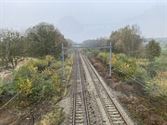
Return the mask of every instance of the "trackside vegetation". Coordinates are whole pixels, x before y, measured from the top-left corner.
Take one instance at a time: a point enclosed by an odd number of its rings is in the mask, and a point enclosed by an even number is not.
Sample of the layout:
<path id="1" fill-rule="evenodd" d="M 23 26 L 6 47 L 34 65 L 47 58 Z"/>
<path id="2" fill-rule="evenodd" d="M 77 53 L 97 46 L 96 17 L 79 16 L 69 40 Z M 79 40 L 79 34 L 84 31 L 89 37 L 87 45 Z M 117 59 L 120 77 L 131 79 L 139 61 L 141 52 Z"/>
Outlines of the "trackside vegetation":
<path id="1" fill-rule="evenodd" d="M 124 54 L 112 54 L 112 62 L 113 69 L 119 76 L 122 80 L 127 80 L 133 79 L 137 81 L 144 86 L 147 92 L 151 94 L 149 95 L 156 96 L 167 96 L 166 75 L 166 71 L 161 71 L 161 63 L 163 64 L 164 62 L 157 62 L 153 65 L 155 65 L 154 71 L 156 75 L 153 78 L 150 74 L 149 64 L 150 65 L 149 59 L 143 59 L 139 58 L 129 57 Z M 103 62 L 104 64 L 109 65 L 109 53 L 107 52 L 100 52 L 97 56 L 97 58 Z M 158 61 L 162 57 L 160 56 L 159 59 L 157 58 Z"/>
<path id="2" fill-rule="evenodd" d="M 141 37 L 139 33 L 139 27 L 135 25 L 133 26 L 128 26 L 121 28 L 116 31 L 112 32 L 109 38 L 102 38 L 95 40 L 88 40 L 82 43 L 86 46 L 94 47 L 107 46 L 112 45 L 112 58 L 113 59 L 109 60 L 109 49 L 86 49 L 86 53 L 90 56 L 90 60 L 92 61 L 99 72 L 105 79 L 109 85 L 116 91 L 120 91 L 123 95 L 117 95 L 120 100 L 131 113 L 133 118 L 134 116 L 139 124 L 166 124 L 167 116 L 166 111 L 167 113 L 167 74 L 167 49 L 165 44 L 161 45 L 160 44 L 161 41 L 157 41 L 153 39 L 146 40 L 146 39 Z M 111 63 L 113 73 L 111 77 L 108 75 L 109 69 L 109 63 Z"/>
<path id="3" fill-rule="evenodd" d="M 65 50 L 64 75 L 65 80 L 62 81 L 62 73 L 63 71 L 61 58 L 61 45 L 64 44 L 64 47 L 69 47 L 71 43 L 68 42 L 64 37 L 52 24 L 45 23 L 41 23 L 27 29 L 25 33 L 20 33 L 15 31 L 5 30 L 0 30 L 0 71 L 5 73 L 8 71 L 10 75 L 7 75 L 7 78 L 2 76 L 0 79 L 0 111 L 6 111 L 6 109 L 10 109 L 14 113 L 18 114 L 12 124 L 25 124 L 27 116 L 31 123 L 38 125 L 53 125 L 51 124 L 58 125 L 62 122 L 64 118 L 64 114 L 63 109 L 59 107 L 57 103 L 66 95 L 67 91 L 67 82 L 70 78 L 72 69 L 73 59 L 72 53 Z"/>
<path id="4" fill-rule="evenodd" d="M 167 96 L 166 92 L 167 89 L 164 89 L 166 83 L 165 82 L 165 75 L 167 70 L 166 69 L 165 71 L 166 67 L 165 59 L 166 57 L 164 49 L 161 53 L 161 48 L 159 43 L 153 39 L 148 42 L 144 45 L 144 38 L 141 37 L 139 33 L 139 27 L 135 25 L 133 26 L 127 26 L 116 31 L 111 34 L 109 39 L 104 40 L 104 39 L 99 40 L 99 39 L 92 41 L 92 43 L 88 43 L 88 40 L 83 43 L 88 46 L 94 46 L 100 46 L 109 45 L 110 41 L 111 42 L 112 46 L 112 59 L 110 62 L 109 57 L 109 50 L 105 49 L 97 50 L 91 50 L 89 49 L 90 52 L 93 52 L 93 56 L 97 57 L 100 60 L 106 65 L 109 65 L 109 63 L 112 63 L 113 69 L 116 73 L 117 72 L 121 79 L 126 80 L 130 80 L 128 79 L 134 78 L 134 80 L 138 80 L 139 83 L 142 84 L 151 95 L 154 93 L 154 96 L 159 96 L 164 95 L 162 96 Z M 154 89 L 154 87 L 160 90 L 161 92 L 155 91 L 157 92 L 153 92 L 152 86 L 152 84 Z M 157 84 L 160 83 L 161 81 L 161 84 Z"/>
<path id="5" fill-rule="evenodd" d="M 33 59 L 29 61 L 24 65 L 17 70 L 14 70 L 12 77 L 13 77 L 10 83 L 1 85 L 0 89 L 1 93 L 1 97 L 2 96 L 6 97 L 10 95 L 11 97 L 17 94 L 18 92 L 18 95 L 14 101 L 16 103 L 12 103 L 12 107 L 15 107 L 23 109 L 29 107 L 30 107 L 35 104 L 35 105 L 42 102 L 42 101 L 47 100 L 49 101 L 54 100 L 53 102 L 57 103 L 65 94 L 66 90 L 67 89 L 65 84 L 62 84 L 61 78 L 62 76 L 62 66 L 60 61 L 55 60 L 55 58 L 51 56 L 47 56 L 43 59 Z M 63 115 L 62 109 L 55 105 L 54 106 L 54 112 L 52 112 L 48 113 L 48 116 L 46 116 L 42 119 L 46 118 L 47 119 L 51 117 L 52 118 L 51 122 L 55 123 L 62 121 Z M 65 77 L 67 81 L 70 77 L 72 65 L 72 57 L 70 57 L 66 59 L 65 64 Z M 55 115 L 58 117 L 54 117 Z M 59 119 L 59 115 L 61 116 Z M 9 106 L 11 106 L 10 103 Z M 56 118 L 54 119 L 52 117 Z"/>

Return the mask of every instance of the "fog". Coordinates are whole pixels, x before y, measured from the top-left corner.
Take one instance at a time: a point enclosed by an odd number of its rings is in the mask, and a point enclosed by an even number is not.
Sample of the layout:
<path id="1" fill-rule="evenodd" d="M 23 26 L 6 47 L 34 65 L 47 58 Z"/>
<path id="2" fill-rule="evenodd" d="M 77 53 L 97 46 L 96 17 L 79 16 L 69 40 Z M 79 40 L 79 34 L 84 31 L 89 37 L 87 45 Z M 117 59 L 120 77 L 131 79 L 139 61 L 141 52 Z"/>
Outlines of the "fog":
<path id="1" fill-rule="evenodd" d="M 126 25 L 136 24 L 140 27 L 141 35 L 145 37 L 167 37 L 167 2 L 164 0 L 138 0 L 134 1 L 130 0 L 95 0 L 90 1 L 86 0 L 87 1 L 77 0 L 48 0 L 12 0 L 14 1 L 6 0 L 0 0 L 0 28 L 5 28 L 17 30 L 21 32 L 25 30 L 29 27 L 37 24 L 40 22 L 46 22 L 54 24 L 56 28 L 58 28 L 66 38 L 69 38 L 77 42 L 82 42 L 83 40 L 101 37 L 108 37 L 112 31 L 116 30 Z"/>

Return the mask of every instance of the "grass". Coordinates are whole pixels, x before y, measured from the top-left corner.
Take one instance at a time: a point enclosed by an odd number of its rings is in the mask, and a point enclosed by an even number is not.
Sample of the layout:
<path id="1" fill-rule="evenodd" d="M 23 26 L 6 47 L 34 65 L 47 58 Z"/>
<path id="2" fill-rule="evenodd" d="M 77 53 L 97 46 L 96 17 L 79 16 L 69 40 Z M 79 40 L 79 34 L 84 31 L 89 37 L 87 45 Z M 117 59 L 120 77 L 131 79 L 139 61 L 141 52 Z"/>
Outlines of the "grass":
<path id="1" fill-rule="evenodd" d="M 156 58 L 155 62 L 157 66 L 157 74 L 154 78 L 150 80 L 150 84 L 153 86 L 155 87 L 153 88 L 154 87 L 151 88 L 155 90 L 150 92 L 152 93 L 151 94 L 158 96 L 166 96 L 167 98 L 167 48 L 164 47 L 162 50 L 160 57 Z M 156 91 L 155 89 L 156 87 Z"/>
<path id="2" fill-rule="evenodd" d="M 156 62 L 160 71 L 167 71 L 167 48 L 164 48 L 162 51 L 161 55 L 159 56 L 161 57 L 156 58 L 155 62 Z"/>

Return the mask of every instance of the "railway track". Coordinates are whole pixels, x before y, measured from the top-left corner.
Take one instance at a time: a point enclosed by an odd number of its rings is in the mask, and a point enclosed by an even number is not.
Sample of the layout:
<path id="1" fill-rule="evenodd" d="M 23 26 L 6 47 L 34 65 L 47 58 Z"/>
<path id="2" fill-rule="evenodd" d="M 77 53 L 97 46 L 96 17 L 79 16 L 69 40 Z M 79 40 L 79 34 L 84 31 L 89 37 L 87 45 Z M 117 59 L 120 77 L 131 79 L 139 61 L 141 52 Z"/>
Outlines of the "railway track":
<path id="1" fill-rule="evenodd" d="M 116 100 L 112 96 L 102 82 L 101 78 L 99 78 L 99 76 L 92 65 L 89 61 L 85 56 L 82 56 L 83 59 L 89 71 L 91 77 L 93 81 L 95 88 L 100 99 L 106 114 L 108 118 L 110 124 L 113 125 L 133 125 L 132 121 L 129 119 L 125 112 L 123 112 L 120 106 Z"/>
<path id="2" fill-rule="evenodd" d="M 72 89 L 71 105 L 71 109 L 70 114 L 67 121 L 67 125 L 133 125 L 133 124 L 126 114 L 126 113 L 122 111 L 118 102 L 112 96 L 107 88 L 104 84 L 97 72 L 87 58 L 87 57 L 83 56 L 80 52 L 76 51 L 75 62 L 73 72 L 73 81 L 74 81 Z M 94 89 L 89 89 L 90 85 L 94 85 Z M 88 79 L 93 81 L 89 83 Z"/>
<path id="3" fill-rule="evenodd" d="M 71 112 L 67 125 L 102 125 L 102 123 L 98 114 L 97 111 L 98 108 L 95 102 L 92 98 L 92 95 L 87 91 L 85 82 L 85 78 L 83 68 L 81 62 L 81 60 L 78 52 L 76 55 L 75 63 L 77 64 L 74 64 L 75 67 L 73 75 L 74 81 L 73 89 L 72 94 L 72 101 Z"/>
<path id="4" fill-rule="evenodd" d="M 81 76 L 81 72 L 79 56 L 77 52 L 76 54 L 74 74 L 74 83 L 72 96 L 72 100 L 71 115 L 69 121 L 68 125 L 69 124 L 74 125 L 89 125 L 89 115 L 87 109 L 87 104 L 85 95 L 85 91 L 83 81 L 83 76 Z"/>

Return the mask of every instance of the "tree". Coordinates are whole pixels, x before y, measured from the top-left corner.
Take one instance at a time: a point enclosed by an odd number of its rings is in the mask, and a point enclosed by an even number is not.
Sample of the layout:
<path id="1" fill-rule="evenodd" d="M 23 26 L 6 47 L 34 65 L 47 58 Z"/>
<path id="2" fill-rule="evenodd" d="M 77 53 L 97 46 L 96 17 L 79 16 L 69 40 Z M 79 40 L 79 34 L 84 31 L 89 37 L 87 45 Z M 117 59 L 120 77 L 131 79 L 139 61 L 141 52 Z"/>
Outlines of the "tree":
<path id="1" fill-rule="evenodd" d="M 112 33 L 108 42 L 111 42 L 113 47 L 113 51 L 120 53 L 124 53 L 128 55 L 134 55 L 138 54 L 139 50 L 141 49 L 143 45 L 142 42 L 143 44 L 143 39 L 141 37 L 139 33 L 139 29 L 136 25 L 130 26 L 129 25 L 125 27 L 120 29 L 117 31 L 112 32 Z"/>
<path id="2" fill-rule="evenodd" d="M 100 38 L 96 39 L 92 39 L 83 41 L 83 46 L 88 47 L 95 47 L 106 46 L 107 44 L 107 39 L 105 38 Z"/>
<path id="3" fill-rule="evenodd" d="M 65 43 L 63 44 L 67 45 L 63 35 L 56 29 L 55 28 L 53 25 L 45 23 L 41 23 L 27 30 L 27 34 L 28 50 L 27 50 L 30 56 L 37 57 L 39 57 L 47 55 L 55 55 L 55 53 L 57 57 L 59 56 L 61 49 L 61 43 Z"/>
<path id="4" fill-rule="evenodd" d="M 154 40 L 153 40 L 149 41 L 149 42 L 146 46 L 146 54 L 148 59 L 152 61 L 152 59 L 153 61 L 155 57 L 159 57 L 161 52 L 161 48 L 159 43 Z"/>
<path id="5" fill-rule="evenodd" d="M 28 29 L 24 35 L 22 37 L 18 32 L 6 30 L 0 30 L 0 66 L 5 66 L 7 67 L 12 66 L 13 69 L 17 64 L 19 59 L 23 57 L 42 57 L 48 55 L 52 55 L 58 58 L 60 58 L 61 50 L 61 46 L 63 42 L 64 46 L 65 47 L 69 46 L 67 41 L 61 33 L 51 24 L 44 23 L 40 23 L 40 24 Z"/>
<path id="6" fill-rule="evenodd" d="M 6 30 L 2 30 L 4 31 L 1 31 L 0 36 L 0 55 L 1 61 L 4 66 L 5 64 L 7 68 L 8 67 L 10 63 L 10 67 L 11 65 L 13 69 L 16 65 L 17 65 L 18 61 L 22 55 L 23 54 L 22 43 L 21 35 L 17 32 Z"/>

